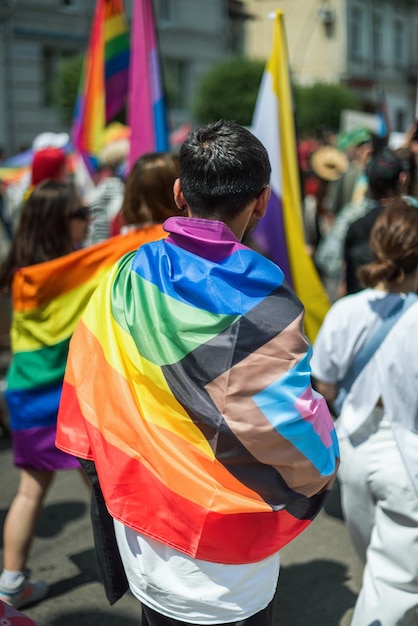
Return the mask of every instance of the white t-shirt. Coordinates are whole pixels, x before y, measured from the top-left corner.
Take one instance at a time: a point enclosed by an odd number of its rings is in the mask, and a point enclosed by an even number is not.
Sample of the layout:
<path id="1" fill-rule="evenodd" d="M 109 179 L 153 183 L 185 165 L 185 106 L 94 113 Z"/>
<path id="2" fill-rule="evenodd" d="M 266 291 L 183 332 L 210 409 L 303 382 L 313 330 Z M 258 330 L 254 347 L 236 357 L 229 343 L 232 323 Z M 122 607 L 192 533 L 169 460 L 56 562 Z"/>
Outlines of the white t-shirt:
<path id="1" fill-rule="evenodd" d="M 370 360 L 362 370 L 347 394 L 336 427 L 339 438 L 352 436 L 358 432 L 366 422 L 380 397 L 392 427 L 404 461 L 418 491 L 418 295 L 417 301 L 405 311 L 390 330 Z M 349 366 L 361 347 L 373 334 L 397 301 L 405 296 L 372 289 L 367 289 L 340 299 L 330 308 L 314 344 L 311 365 L 313 377 L 320 381 L 331 383 L 337 383 L 343 380 Z"/>
<path id="2" fill-rule="evenodd" d="M 108 177 L 101 181 L 94 189 L 89 196 L 88 199 L 92 213 L 92 220 L 90 226 L 87 244 L 89 245 L 98 243 L 109 238 L 110 234 L 111 223 L 113 219 L 117 214 L 122 206 L 125 187 L 124 183 L 118 177 Z"/>
<path id="3" fill-rule="evenodd" d="M 210 624 L 233 622 L 247 618 L 265 608 L 273 598 L 276 588 L 279 574 L 280 560 L 279 552 L 257 563 L 238 565 L 220 564 L 194 559 L 166 545 L 144 536 L 114 520 L 115 531 L 119 550 L 132 593 L 143 603 L 161 614 L 174 619 L 200 624 Z"/>

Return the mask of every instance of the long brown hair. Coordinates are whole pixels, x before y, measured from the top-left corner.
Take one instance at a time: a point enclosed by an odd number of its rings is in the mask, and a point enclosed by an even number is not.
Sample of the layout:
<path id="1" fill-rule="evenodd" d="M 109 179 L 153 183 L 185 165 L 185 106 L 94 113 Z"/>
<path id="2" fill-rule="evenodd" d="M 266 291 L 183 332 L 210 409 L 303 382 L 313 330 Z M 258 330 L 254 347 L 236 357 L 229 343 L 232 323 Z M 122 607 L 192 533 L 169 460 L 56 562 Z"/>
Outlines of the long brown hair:
<path id="1" fill-rule="evenodd" d="M 77 207 L 79 200 L 78 192 L 72 184 L 48 180 L 43 182 L 35 188 L 23 206 L 17 231 L 8 254 L 0 269 L 0 289 L 4 291 L 10 289 L 14 274 L 19 268 L 44 262 L 65 255 L 73 250 L 70 227 L 70 215 Z"/>
<path id="2" fill-rule="evenodd" d="M 178 155 L 167 152 L 165 153 L 151 153 L 143 155 L 135 162 L 128 177 L 122 207 L 122 213 L 127 224 L 143 224 L 147 222 L 155 222 L 160 223 L 172 215 L 180 214 L 175 204 L 173 196 L 173 183 L 179 175 L 179 164 Z"/>
<path id="3" fill-rule="evenodd" d="M 361 281 L 366 287 L 375 287 L 380 281 L 393 282 L 415 271 L 418 265 L 418 208 L 412 204 L 408 198 L 400 198 L 393 201 L 378 217 L 371 231 L 370 244 L 373 255 L 373 261 L 359 269 L 358 274 Z"/>

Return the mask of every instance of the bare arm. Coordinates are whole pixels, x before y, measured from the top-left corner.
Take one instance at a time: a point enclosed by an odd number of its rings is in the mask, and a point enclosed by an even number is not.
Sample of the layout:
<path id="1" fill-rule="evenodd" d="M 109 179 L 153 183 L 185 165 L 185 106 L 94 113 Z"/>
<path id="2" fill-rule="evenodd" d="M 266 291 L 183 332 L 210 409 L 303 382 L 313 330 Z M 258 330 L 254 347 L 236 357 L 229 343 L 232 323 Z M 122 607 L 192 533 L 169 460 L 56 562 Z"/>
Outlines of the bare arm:
<path id="1" fill-rule="evenodd" d="M 336 399 L 338 391 L 338 387 L 336 383 L 329 383 L 318 381 L 316 379 L 314 386 L 317 391 L 329 402 L 333 402 Z"/>

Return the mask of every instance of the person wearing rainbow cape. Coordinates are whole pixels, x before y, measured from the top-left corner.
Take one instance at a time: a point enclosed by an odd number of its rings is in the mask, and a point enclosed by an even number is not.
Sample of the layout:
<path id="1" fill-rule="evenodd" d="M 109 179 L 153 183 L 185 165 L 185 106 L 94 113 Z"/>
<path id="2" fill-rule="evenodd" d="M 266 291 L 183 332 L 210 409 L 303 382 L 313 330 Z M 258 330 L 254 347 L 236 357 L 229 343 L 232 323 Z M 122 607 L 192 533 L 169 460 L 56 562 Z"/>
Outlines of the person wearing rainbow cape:
<path id="1" fill-rule="evenodd" d="M 174 198 L 184 216 L 169 218 L 163 226 L 169 235 L 164 241 L 143 245 L 138 251 L 124 256 L 97 288 L 71 341 L 58 420 L 56 446 L 80 458 L 92 479 L 96 504 L 102 499 L 101 514 L 110 513 L 111 521 L 99 539 L 100 515 L 93 517 L 98 547 L 106 553 L 106 563 L 120 563 L 126 576 L 119 590 L 107 590 L 111 603 L 129 587 L 142 605 L 144 625 L 245 623 L 271 625 L 280 565 L 279 550 L 306 529 L 322 508 L 338 470 L 339 452 L 334 426 L 324 399 L 312 389 L 310 378 L 311 347 L 303 331 L 304 307 L 287 286 L 281 268 L 240 242 L 264 215 L 269 197 L 270 164 L 266 149 L 250 131 L 232 122 L 220 121 L 192 132 L 180 149 L 180 175 L 174 184 Z"/>

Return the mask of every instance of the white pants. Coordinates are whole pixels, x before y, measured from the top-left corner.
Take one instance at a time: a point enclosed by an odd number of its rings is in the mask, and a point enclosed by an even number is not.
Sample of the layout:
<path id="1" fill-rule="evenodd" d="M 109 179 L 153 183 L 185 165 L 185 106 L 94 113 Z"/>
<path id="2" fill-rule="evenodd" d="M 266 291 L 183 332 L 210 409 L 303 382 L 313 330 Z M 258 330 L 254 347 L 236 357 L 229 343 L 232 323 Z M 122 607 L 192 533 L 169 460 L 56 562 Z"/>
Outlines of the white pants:
<path id="1" fill-rule="evenodd" d="M 397 626 L 418 625 L 418 554 L 418 496 L 403 462 L 389 422 L 382 419 L 382 411 L 375 411 L 375 420 L 368 438 L 354 446 L 349 439 L 340 439 L 341 461 L 339 476 L 341 484 L 343 512 L 351 538 L 358 553 L 365 562 L 362 587 L 355 608 L 351 626 Z"/>

